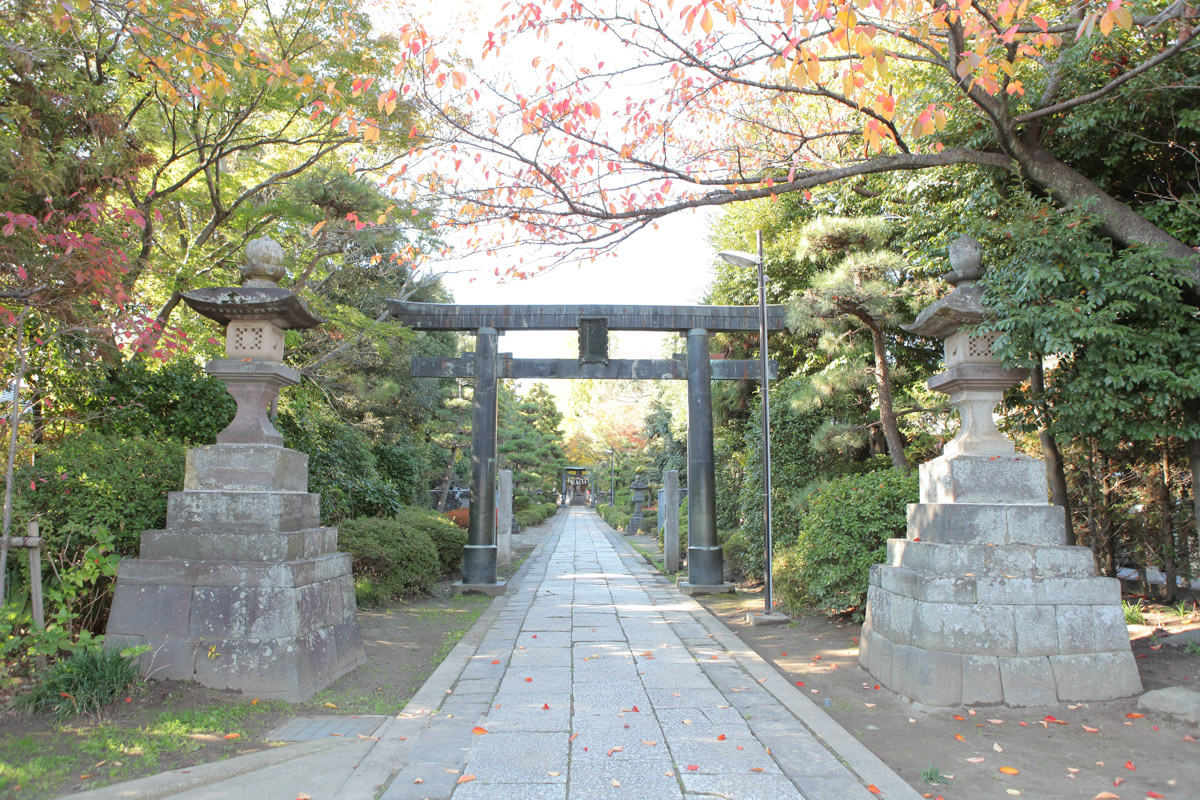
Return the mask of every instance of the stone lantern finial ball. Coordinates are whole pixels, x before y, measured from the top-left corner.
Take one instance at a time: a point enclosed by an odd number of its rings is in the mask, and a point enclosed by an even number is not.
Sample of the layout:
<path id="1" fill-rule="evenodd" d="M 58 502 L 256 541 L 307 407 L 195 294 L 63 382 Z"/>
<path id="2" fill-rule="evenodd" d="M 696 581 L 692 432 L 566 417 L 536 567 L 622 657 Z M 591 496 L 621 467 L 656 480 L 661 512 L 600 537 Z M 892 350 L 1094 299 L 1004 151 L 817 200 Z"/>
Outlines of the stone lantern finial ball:
<path id="1" fill-rule="evenodd" d="M 972 237 L 964 235 L 952 242 L 949 248 L 949 257 L 952 271 L 943 278 L 956 287 L 960 282 L 977 280 L 982 277 L 985 271 L 982 265 L 981 248 L 979 242 Z"/>
<path id="2" fill-rule="evenodd" d="M 246 259 L 241 271 L 244 286 L 265 286 L 274 285 L 287 274 L 283 264 L 283 249 L 277 242 L 267 236 L 249 241 L 245 250 Z"/>

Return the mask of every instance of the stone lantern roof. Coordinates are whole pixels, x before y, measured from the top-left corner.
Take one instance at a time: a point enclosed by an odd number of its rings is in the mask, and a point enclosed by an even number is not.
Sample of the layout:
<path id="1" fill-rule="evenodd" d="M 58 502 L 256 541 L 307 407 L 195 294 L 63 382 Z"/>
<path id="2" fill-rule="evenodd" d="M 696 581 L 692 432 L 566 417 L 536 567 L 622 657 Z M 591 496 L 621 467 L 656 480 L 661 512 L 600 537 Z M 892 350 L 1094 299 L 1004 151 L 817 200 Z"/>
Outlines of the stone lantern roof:
<path id="1" fill-rule="evenodd" d="M 910 332 L 922 336 L 945 339 L 964 326 L 977 324 L 990 317 L 990 311 L 981 303 L 982 289 L 976 282 L 983 276 L 985 269 L 982 265 L 979 243 L 971 237 L 963 236 L 950 245 L 949 252 L 952 270 L 942 278 L 955 287 L 954 291 L 936 301 L 920 313 L 913 324 L 901 327 Z"/>
<path id="2" fill-rule="evenodd" d="M 280 329 L 300 329 L 316 327 L 322 323 L 323 319 L 311 313 L 293 291 L 278 287 L 276 281 L 284 277 L 282 249 L 274 240 L 264 237 L 250 241 L 246 249 L 246 263 L 240 268 L 244 284 L 240 287 L 219 287 L 194 290 L 183 294 L 183 300 L 198 313 L 223 325 L 236 320 L 269 320 Z"/>

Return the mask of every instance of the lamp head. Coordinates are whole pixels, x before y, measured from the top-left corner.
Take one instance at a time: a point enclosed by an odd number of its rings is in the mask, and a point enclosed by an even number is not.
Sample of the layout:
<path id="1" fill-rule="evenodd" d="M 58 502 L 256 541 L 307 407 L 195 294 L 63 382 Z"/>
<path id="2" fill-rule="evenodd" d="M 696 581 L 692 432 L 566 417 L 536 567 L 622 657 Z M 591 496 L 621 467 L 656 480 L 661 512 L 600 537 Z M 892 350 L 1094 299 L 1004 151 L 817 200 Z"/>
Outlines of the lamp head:
<path id="1" fill-rule="evenodd" d="M 759 263 L 757 256 L 743 251 L 731 250 L 727 250 L 717 253 L 720 258 L 731 265 L 743 267 L 757 267 Z"/>

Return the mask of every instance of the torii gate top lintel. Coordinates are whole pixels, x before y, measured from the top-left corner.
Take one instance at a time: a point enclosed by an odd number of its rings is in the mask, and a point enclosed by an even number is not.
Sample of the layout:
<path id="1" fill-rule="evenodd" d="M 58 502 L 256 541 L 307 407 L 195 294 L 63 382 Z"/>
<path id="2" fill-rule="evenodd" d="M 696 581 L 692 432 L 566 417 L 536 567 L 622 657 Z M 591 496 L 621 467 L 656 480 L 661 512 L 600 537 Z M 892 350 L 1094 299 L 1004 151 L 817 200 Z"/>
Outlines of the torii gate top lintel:
<path id="1" fill-rule="evenodd" d="M 387 300 L 388 310 L 394 319 L 417 330 L 434 331 L 466 331 L 487 328 L 498 330 L 572 330 L 580 328 L 580 320 L 604 319 L 608 330 L 669 331 L 685 332 L 694 329 L 704 329 L 711 333 L 722 332 L 758 331 L 760 323 L 760 312 L 757 306 L 586 305 L 470 305 L 442 304 Z M 786 324 L 786 311 L 783 305 L 767 305 L 767 325 L 769 330 L 782 330 Z"/>

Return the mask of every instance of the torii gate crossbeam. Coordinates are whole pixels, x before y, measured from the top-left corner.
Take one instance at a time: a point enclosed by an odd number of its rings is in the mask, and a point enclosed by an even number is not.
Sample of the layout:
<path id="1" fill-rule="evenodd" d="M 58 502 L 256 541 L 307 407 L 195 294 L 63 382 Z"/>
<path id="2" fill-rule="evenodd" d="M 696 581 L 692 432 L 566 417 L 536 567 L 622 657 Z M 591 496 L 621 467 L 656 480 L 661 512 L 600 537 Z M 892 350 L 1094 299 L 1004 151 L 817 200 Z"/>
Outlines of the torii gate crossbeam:
<path id="1" fill-rule="evenodd" d="M 388 300 L 388 309 L 394 319 L 419 331 L 475 331 L 476 349 L 472 359 L 413 359 L 414 377 L 474 377 L 474 385 L 468 542 L 464 549 L 462 589 L 495 594 L 502 592 L 504 583 L 497 581 L 495 531 L 497 381 L 500 377 L 635 379 L 684 379 L 688 380 L 689 544 L 688 551 L 689 581 L 680 587 L 695 594 L 725 591 L 722 553 L 717 537 L 711 379 L 759 379 L 762 367 L 758 361 L 711 360 L 709 352 L 709 333 L 758 331 L 761 313 L 757 307 L 741 306 L 516 305 L 512 306 L 429 304 Z M 517 359 L 497 353 L 498 337 L 503 330 L 572 330 L 580 330 L 580 359 Z M 608 330 L 645 330 L 683 333 L 687 339 L 687 357 L 664 360 L 608 360 Z M 780 330 L 785 324 L 784 306 L 766 307 L 766 330 Z"/>

